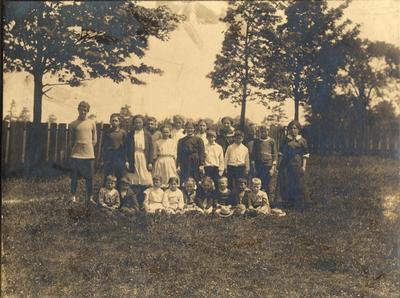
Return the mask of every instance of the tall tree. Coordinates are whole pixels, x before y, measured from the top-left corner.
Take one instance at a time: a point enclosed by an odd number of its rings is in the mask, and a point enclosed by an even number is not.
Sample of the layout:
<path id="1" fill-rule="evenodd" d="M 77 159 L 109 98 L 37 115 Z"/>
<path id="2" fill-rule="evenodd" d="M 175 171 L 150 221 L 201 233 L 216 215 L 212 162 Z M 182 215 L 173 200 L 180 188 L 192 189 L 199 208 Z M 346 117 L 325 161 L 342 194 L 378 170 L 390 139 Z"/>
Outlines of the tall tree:
<path id="1" fill-rule="evenodd" d="M 358 27 L 348 28 L 351 23 L 349 20 L 341 21 L 342 16 L 347 4 L 343 4 L 335 8 L 328 8 L 327 0 L 317 1 L 290 1 L 285 10 L 286 22 L 278 27 L 281 38 L 279 50 L 275 55 L 277 63 L 275 67 L 274 75 L 277 99 L 293 99 L 295 108 L 294 119 L 299 120 L 299 106 L 305 103 L 309 103 L 313 109 L 322 106 L 331 95 L 334 89 L 335 77 L 339 69 L 345 62 L 345 48 L 347 41 L 355 38 L 359 32 Z"/>
<path id="2" fill-rule="evenodd" d="M 257 101 L 265 105 L 270 98 L 270 94 L 264 90 L 265 84 L 263 80 L 265 69 L 263 66 L 269 64 L 264 61 L 269 61 L 273 59 L 273 48 L 276 43 L 277 38 L 276 31 L 277 24 L 280 18 L 276 13 L 277 9 L 280 5 L 280 1 L 273 2 L 255 1 L 230 1 L 226 16 L 221 20 L 228 25 L 225 34 L 221 52 L 218 54 L 214 63 L 214 69 L 208 76 L 211 80 L 212 89 L 216 89 L 221 100 L 229 99 L 234 105 L 241 105 L 240 126 L 243 130 L 245 123 L 246 103 L 249 101 Z"/>
<path id="3" fill-rule="evenodd" d="M 109 78 L 118 83 L 126 79 L 130 80 L 134 84 L 144 84 L 137 76 L 142 73 L 161 73 L 159 69 L 140 63 L 140 59 L 144 57 L 148 44 L 148 40 L 151 36 L 161 40 L 166 40 L 170 32 L 176 28 L 177 24 L 181 19 L 178 15 L 170 13 L 164 6 L 153 9 L 144 8 L 133 2 L 124 1 L 92 2 L 78 2 L 66 3 L 59 1 L 18 2 L 6 1 L 5 6 L 4 45 L 4 71 L 24 71 L 30 73 L 34 79 L 34 97 L 33 118 L 35 124 L 41 123 L 42 114 L 42 97 L 47 96 L 52 87 L 61 84 L 67 84 L 71 86 L 79 86 L 82 81 L 87 79 L 103 77 Z M 57 76 L 58 83 L 50 83 L 50 76 Z"/>
<path id="4" fill-rule="evenodd" d="M 365 125 L 367 120 L 366 113 L 371 104 L 374 99 L 381 99 L 389 97 L 399 96 L 400 68 L 400 49 L 393 45 L 383 42 L 372 42 L 368 40 L 355 39 L 349 43 L 347 58 L 347 63 L 338 74 L 337 79 L 338 86 L 345 95 L 352 98 L 356 116 L 358 120 L 356 124 L 361 128 Z"/>

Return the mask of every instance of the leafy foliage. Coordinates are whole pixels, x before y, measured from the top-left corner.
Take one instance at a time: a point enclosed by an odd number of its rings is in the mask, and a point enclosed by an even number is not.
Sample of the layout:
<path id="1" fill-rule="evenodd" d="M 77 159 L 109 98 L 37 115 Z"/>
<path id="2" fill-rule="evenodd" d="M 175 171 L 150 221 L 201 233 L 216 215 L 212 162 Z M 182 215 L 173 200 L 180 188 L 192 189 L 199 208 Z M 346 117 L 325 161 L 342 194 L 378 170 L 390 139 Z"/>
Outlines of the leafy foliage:
<path id="1" fill-rule="evenodd" d="M 265 73 L 269 70 L 264 68 L 273 58 L 273 47 L 276 43 L 277 38 L 276 29 L 280 17 L 276 15 L 277 9 L 280 5 L 280 2 L 241 1 L 237 2 L 231 1 L 226 16 L 221 20 L 228 25 L 220 54 L 217 55 L 214 65 L 214 69 L 208 76 L 211 80 L 211 86 L 218 91 L 220 100 L 229 99 L 233 104 L 242 106 L 241 119 L 241 127 L 244 127 L 245 115 L 245 106 L 247 101 L 256 101 L 266 104 L 269 98 L 269 94 L 265 91 L 263 79 Z"/>
<path id="2" fill-rule="evenodd" d="M 276 65 L 275 78 L 276 95 L 279 100 L 292 99 L 295 103 L 295 119 L 298 119 L 299 106 L 304 103 L 309 103 L 313 109 L 317 109 L 325 104 L 326 100 L 333 94 L 336 73 L 345 62 L 344 56 L 347 42 L 359 34 L 358 27 L 348 28 L 352 24 L 350 20 L 340 21 L 347 4 L 343 4 L 336 8 L 328 9 L 327 1 L 291 1 L 285 10 L 286 20 L 278 29 L 281 36 L 280 46 L 275 58 L 280 62 Z"/>
<path id="3" fill-rule="evenodd" d="M 357 102 L 358 109 L 358 113 L 364 113 L 371 103 L 374 98 L 383 98 L 388 94 L 384 91 L 388 91 L 394 94 L 399 94 L 398 84 L 400 79 L 400 49 L 393 45 L 383 42 L 372 42 L 368 40 L 354 39 L 349 45 L 346 64 L 339 73 L 337 79 L 338 86 L 342 89 L 343 93 L 354 98 Z"/>
<path id="4" fill-rule="evenodd" d="M 25 71 L 34 76 L 35 81 L 34 102 L 34 122 L 41 122 L 41 106 L 42 96 L 47 94 L 54 85 L 65 84 L 72 86 L 79 86 L 83 80 L 104 77 L 112 79 L 116 84 L 128 79 L 134 84 L 145 84 L 137 75 L 145 73 L 161 73 L 161 70 L 140 62 L 148 47 L 148 41 L 151 36 L 161 40 L 167 40 L 169 32 L 175 29 L 182 18 L 163 7 L 152 9 L 143 8 L 135 3 L 126 1 L 104 2 L 75 2 L 71 3 L 55 2 L 40 2 L 7 2 L 5 6 L 4 55 L 4 71 Z M 53 84 L 42 82 L 50 76 L 57 76 L 59 83 Z"/>

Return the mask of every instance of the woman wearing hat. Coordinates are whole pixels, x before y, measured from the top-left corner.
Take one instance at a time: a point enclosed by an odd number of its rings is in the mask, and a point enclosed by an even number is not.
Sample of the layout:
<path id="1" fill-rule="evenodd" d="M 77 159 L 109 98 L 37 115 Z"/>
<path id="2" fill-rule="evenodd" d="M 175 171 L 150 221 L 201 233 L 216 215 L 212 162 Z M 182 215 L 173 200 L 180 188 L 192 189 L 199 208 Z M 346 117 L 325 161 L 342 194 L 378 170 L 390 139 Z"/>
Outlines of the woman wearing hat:
<path id="1" fill-rule="evenodd" d="M 289 206 L 302 207 L 308 202 L 308 193 L 305 181 L 305 175 L 307 160 L 309 157 L 309 152 L 307 142 L 299 133 L 301 129 L 301 125 L 298 121 L 294 120 L 287 125 L 288 134 L 281 144 L 279 152 L 279 163 L 280 181 L 281 195 L 284 200 Z"/>

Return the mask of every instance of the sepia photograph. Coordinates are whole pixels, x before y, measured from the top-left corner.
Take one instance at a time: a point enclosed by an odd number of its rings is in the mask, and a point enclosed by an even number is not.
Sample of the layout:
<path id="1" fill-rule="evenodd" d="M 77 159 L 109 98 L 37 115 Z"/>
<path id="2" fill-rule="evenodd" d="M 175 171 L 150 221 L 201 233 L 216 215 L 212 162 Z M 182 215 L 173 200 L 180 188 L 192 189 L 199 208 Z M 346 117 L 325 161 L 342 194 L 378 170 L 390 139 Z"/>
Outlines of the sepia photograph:
<path id="1" fill-rule="evenodd" d="M 5 1 L 1 2 L 2 28 L 1 225 L 1 297 L 400 297 L 400 0 L 134 1 Z"/>

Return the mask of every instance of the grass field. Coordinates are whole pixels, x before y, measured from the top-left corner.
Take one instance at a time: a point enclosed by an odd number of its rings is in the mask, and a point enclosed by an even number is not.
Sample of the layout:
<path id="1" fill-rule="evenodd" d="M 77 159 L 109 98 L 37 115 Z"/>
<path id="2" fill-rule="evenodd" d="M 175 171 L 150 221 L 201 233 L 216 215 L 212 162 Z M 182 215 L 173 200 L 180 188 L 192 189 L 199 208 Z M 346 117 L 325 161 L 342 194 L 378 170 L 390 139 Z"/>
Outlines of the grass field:
<path id="1" fill-rule="evenodd" d="M 45 181 L 22 179 L 2 180 L 2 297 L 57 297 L 61 296 L 72 297 L 134 297 L 333 297 L 400 297 L 400 191 L 399 176 L 400 162 L 376 157 L 313 157 L 309 161 L 308 180 L 313 206 L 307 213 L 288 212 L 287 217 L 227 218 L 208 218 L 194 215 L 174 217 L 160 216 L 111 217 L 94 210 L 88 219 L 77 219 L 67 212 L 70 205 L 68 201 L 69 178 L 60 177 Z"/>

